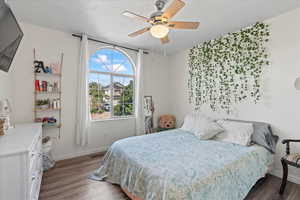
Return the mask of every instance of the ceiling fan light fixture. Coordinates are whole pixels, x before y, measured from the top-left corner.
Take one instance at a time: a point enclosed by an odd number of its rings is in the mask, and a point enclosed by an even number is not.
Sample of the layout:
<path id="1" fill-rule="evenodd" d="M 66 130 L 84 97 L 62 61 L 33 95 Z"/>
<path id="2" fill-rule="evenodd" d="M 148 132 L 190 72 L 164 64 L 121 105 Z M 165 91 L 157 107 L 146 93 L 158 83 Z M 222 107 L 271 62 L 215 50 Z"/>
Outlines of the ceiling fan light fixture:
<path id="1" fill-rule="evenodd" d="M 128 37 L 135 37 L 147 32 L 150 31 L 150 34 L 154 37 L 160 39 L 162 44 L 166 44 L 170 42 L 168 35 L 170 29 L 174 30 L 175 29 L 186 29 L 190 30 L 197 29 L 199 25 L 199 22 L 174 21 L 170 21 L 185 5 L 184 0 L 172 0 L 172 2 L 165 10 L 164 7 L 168 0 L 155 0 L 156 2 L 157 11 L 151 14 L 150 17 L 145 17 L 135 13 L 128 11 L 123 12 L 123 15 L 132 18 L 148 23 L 150 26 L 139 30 L 129 34 Z"/>
<path id="2" fill-rule="evenodd" d="M 160 24 L 156 24 L 158 25 L 153 25 L 150 30 L 151 35 L 156 38 L 163 38 L 168 35 L 169 31 L 169 28 L 167 26 Z"/>

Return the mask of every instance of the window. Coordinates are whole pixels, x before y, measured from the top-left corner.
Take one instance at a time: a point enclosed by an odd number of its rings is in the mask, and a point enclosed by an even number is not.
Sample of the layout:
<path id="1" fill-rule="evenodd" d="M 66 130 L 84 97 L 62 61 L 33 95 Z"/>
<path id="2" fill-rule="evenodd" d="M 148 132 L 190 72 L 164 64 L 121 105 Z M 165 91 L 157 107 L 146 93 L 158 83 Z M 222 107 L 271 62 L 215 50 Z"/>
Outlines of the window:
<path id="1" fill-rule="evenodd" d="M 89 84 L 90 106 L 91 115 L 93 120 L 101 120 L 117 118 L 123 118 L 131 116 L 134 116 L 134 100 L 135 78 L 134 67 L 129 57 L 122 52 L 116 49 L 110 48 L 105 48 L 96 51 L 89 59 Z"/>

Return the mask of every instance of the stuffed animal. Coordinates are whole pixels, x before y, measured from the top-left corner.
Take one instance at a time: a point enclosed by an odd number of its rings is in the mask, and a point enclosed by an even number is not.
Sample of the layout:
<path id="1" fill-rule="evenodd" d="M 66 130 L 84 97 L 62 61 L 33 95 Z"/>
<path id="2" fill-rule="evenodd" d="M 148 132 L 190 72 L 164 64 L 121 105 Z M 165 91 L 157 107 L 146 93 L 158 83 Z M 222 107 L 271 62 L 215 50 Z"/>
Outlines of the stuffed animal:
<path id="1" fill-rule="evenodd" d="M 176 120 L 175 116 L 171 115 L 163 115 L 159 117 L 159 129 L 172 129 L 176 127 Z"/>

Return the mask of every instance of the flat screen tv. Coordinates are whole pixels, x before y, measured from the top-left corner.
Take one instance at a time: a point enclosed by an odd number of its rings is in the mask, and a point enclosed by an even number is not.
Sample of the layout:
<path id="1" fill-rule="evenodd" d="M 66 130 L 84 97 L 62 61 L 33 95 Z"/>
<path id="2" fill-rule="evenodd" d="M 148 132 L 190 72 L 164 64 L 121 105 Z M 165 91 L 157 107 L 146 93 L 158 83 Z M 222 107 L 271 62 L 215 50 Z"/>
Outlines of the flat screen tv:
<path id="1" fill-rule="evenodd" d="M 6 72 L 8 72 L 13 59 L 15 55 L 19 45 L 23 37 L 23 33 L 12 11 L 8 5 L 3 1 L 5 0 L 0 0 L 0 70 L 2 70 Z"/>

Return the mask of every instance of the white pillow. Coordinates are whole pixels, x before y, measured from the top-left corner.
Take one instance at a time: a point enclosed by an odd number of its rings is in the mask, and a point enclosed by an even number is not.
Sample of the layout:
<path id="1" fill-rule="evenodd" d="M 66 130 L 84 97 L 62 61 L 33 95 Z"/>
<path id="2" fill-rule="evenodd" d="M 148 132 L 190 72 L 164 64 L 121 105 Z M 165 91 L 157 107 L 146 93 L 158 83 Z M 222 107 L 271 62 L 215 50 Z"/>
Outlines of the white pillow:
<path id="1" fill-rule="evenodd" d="M 195 115 L 193 114 L 188 114 L 185 116 L 184 123 L 181 128 L 182 129 L 187 131 L 191 131 L 193 129 L 195 121 Z"/>
<path id="2" fill-rule="evenodd" d="M 205 140 L 212 138 L 216 135 L 223 131 L 224 131 L 224 129 L 210 118 L 202 114 L 198 113 L 194 113 L 192 114 L 188 114 L 185 118 L 183 126 L 180 128 L 183 130 L 191 132 L 200 139 Z"/>
<path id="3" fill-rule="evenodd" d="M 251 137 L 254 131 L 253 124 L 249 123 L 244 123 L 232 121 L 223 120 L 219 120 L 216 122 L 226 130 L 215 137 L 215 138 L 217 141 L 221 141 L 233 143 L 242 145 L 246 146 L 250 145 L 251 141 Z"/>

